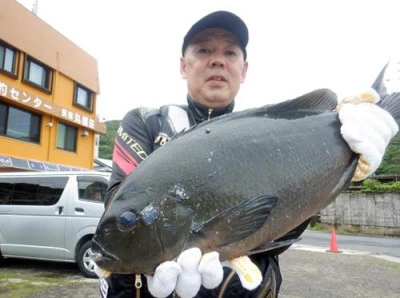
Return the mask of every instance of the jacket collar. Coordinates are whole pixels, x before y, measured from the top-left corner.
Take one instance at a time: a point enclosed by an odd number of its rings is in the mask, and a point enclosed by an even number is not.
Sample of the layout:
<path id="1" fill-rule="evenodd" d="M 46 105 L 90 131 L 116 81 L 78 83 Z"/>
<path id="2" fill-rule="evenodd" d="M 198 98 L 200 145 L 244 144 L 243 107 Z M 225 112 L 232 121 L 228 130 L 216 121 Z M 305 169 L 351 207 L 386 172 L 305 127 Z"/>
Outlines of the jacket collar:
<path id="1" fill-rule="evenodd" d="M 216 108 L 212 109 L 193 101 L 193 100 L 189 95 L 187 98 L 188 105 L 188 109 L 194 121 L 194 124 L 197 124 L 206 120 L 212 119 L 212 118 L 226 114 L 232 112 L 234 108 L 234 101 L 230 103 L 227 107 L 221 108 Z"/>

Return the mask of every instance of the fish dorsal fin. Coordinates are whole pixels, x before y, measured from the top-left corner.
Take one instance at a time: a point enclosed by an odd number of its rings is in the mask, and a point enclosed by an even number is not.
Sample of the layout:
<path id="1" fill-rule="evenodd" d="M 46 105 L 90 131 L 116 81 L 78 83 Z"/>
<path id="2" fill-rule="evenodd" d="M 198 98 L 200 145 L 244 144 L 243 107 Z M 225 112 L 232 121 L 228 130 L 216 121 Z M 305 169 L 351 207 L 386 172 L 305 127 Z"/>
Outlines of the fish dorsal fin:
<path id="1" fill-rule="evenodd" d="M 324 112 L 333 111 L 337 105 L 337 97 L 335 93 L 328 89 L 318 89 L 303 95 L 297 98 L 266 107 L 265 116 L 275 118 L 275 117 L 282 118 L 296 118 L 303 117 L 308 115 L 312 115 Z"/>
<path id="2" fill-rule="evenodd" d="M 278 199 L 274 196 L 267 196 L 263 195 L 242 202 L 219 213 L 202 225 L 194 228 L 192 241 L 202 241 L 198 237 L 205 239 L 207 239 L 207 242 L 215 244 L 215 247 L 221 247 L 248 237 L 260 229 L 267 220 L 271 211 L 275 206 Z"/>
<path id="3" fill-rule="evenodd" d="M 259 108 L 254 108 L 237 112 L 226 114 L 198 124 L 191 127 L 176 134 L 171 140 L 182 136 L 193 130 L 208 126 L 213 123 L 219 121 L 219 122 L 223 121 L 227 122 L 243 118 L 256 117 L 278 118 L 291 119 L 301 118 L 310 115 L 320 114 L 320 113 L 334 110 L 337 105 L 337 97 L 335 93 L 329 89 L 318 89 L 291 100 L 271 105 L 267 105 Z"/>

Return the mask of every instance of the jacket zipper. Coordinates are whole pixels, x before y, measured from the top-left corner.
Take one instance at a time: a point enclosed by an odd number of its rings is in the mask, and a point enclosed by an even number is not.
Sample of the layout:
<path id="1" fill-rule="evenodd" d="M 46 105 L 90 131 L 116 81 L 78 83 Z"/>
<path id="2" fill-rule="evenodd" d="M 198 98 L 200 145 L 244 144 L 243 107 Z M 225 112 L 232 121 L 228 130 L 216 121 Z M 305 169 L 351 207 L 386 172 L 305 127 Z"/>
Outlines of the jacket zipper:
<path id="1" fill-rule="evenodd" d="M 272 277 L 268 279 L 261 292 L 258 296 L 258 298 L 273 298 L 277 297 L 276 294 L 276 281 L 274 275 Z M 267 296 L 264 295 L 266 295 L 269 290 L 269 292 Z M 271 283 L 272 281 L 272 285 Z"/>
<path id="2" fill-rule="evenodd" d="M 236 271 L 232 270 L 226 279 L 222 287 L 221 288 L 220 292 L 218 296 L 218 298 L 222 298 L 229 283 L 234 276 Z"/>
<path id="3" fill-rule="evenodd" d="M 210 108 L 208 110 L 208 119 L 206 120 L 210 120 L 211 118 L 211 114 L 213 110 L 214 109 Z"/>
<path id="4" fill-rule="evenodd" d="M 135 282 L 136 294 L 136 298 L 140 298 L 140 290 L 142 286 L 141 275 L 139 274 L 135 274 Z"/>
<path id="5" fill-rule="evenodd" d="M 265 297 L 266 294 L 269 289 L 271 283 L 271 279 L 268 279 L 268 280 L 262 289 L 262 290 L 258 296 L 256 297 L 261 298 Z M 274 297 L 276 296 L 271 296 Z M 269 297 L 268 295 L 267 297 Z"/>

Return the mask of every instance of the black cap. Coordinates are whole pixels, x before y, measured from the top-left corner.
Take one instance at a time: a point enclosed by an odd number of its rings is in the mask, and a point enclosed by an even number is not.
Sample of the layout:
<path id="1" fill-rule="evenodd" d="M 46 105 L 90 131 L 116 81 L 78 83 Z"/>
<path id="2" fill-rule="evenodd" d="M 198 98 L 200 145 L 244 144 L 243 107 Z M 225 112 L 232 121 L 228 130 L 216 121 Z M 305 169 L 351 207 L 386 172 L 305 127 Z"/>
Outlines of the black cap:
<path id="1" fill-rule="evenodd" d="M 211 28 L 219 28 L 224 29 L 230 32 L 235 36 L 238 41 L 241 48 L 244 54 L 244 60 L 246 60 L 246 48 L 248 41 L 248 30 L 246 25 L 243 20 L 236 15 L 230 12 L 226 11 L 217 11 L 212 13 L 205 16 L 192 26 L 185 36 L 182 47 L 182 54 L 183 56 L 187 47 L 195 35 L 200 32 L 206 29 Z"/>

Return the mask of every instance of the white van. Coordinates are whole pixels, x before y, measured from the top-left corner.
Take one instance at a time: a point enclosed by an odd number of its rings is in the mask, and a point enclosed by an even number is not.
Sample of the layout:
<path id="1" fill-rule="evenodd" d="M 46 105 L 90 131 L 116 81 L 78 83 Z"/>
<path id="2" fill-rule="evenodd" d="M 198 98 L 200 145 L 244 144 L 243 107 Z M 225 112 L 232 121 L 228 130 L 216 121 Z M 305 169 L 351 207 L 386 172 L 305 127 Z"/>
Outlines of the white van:
<path id="1" fill-rule="evenodd" d="M 104 209 L 104 197 L 110 175 L 110 173 L 89 171 L 87 172 L 22 172 L 0 173 L 0 263 L 2 258 L 19 258 L 71 262 L 76 262 L 82 273 L 87 277 L 96 277 L 94 270 L 94 264 L 91 258 L 91 240 L 96 230 L 97 225 Z"/>

